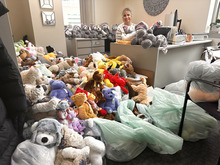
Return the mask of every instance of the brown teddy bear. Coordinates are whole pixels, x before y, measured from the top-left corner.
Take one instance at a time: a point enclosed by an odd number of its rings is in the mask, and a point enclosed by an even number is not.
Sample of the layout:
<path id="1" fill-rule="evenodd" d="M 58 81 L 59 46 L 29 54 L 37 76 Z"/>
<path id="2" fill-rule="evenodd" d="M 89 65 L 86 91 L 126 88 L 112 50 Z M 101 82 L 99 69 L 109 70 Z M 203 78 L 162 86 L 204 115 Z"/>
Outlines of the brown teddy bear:
<path id="1" fill-rule="evenodd" d="M 85 58 L 86 61 L 85 62 L 83 66 L 86 67 L 88 67 L 91 62 L 93 62 L 93 58 L 91 54 L 90 56 Z"/>
<path id="2" fill-rule="evenodd" d="M 148 97 L 147 92 L 148 88 L 146 83 L 146 79 L 143 77 L 141 77 L 142 82 L 143 83 L 136 86 L 135 85 L 131 85 L 134 91 L 139 93 L 138 94 L 138 95 L 133 97 L 132 99 L 136 102 L 140 102 L 140 104 L 144 104 L 148 106 L 152 103 L 152 98 L 150 97 Z"/>
<path id="3" fill-rule="evenodd" d="M 94 113 L 92 108 L 90 104 L 87 101 L 87 97 L 85 93 L 78 93 L 76 94 L 72 96 L 71 95 L 71 100 L 73 101 L 77 108 L 78 112 L 78 117 L 83 120 L 91 118 L 93 118 L 97 117 Z"/>
<path id="4" fill-rule="evenodd" d="M 100 102 L 104 102 L 105 100 L 105 99 L 102 95 L 102 89 L 104 89 L 103 82 L 104 78 L 103 73 L 102 75 L 99 71 L 95 71 L 93 74 L 93 79 L 88 81 L 85 85 L 84 87 L 84 91 L 85 89 L 86 91 L 91 93 L 95 95 L 96 99 L 95 100 L 96 103 Z"/>

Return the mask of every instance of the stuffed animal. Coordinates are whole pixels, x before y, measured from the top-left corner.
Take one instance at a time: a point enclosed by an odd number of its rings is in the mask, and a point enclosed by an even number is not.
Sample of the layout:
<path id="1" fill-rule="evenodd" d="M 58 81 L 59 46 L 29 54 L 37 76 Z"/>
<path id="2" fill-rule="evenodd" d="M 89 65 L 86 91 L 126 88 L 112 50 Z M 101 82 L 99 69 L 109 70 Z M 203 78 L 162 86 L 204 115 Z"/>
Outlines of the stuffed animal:
<path id="1" fill-rule="evenodd" d="M 69 72 L 68 72 L 62 77 L 59 79 L 62 81 L 66 84 L 69 83 L 67 84 L 77 85 L 78 84 L 79 85 L 81 81 L 78 74 L 77 70 L 73 70 Z"/>
<path id="2" fill-rule="evenodd" d="M 78 112 L 78 117 L 83 120 L 91 118 L 97 117 L 94 113 L 91 106 L 87 101 L 87 98 L 85 93 L 78 93 L 74 95 L 71 98 L 75 105 L 76 105 Z"/>
<path id="3" fill-rule="evenodd" d="M 113 111 L 117 111 L 117 109 L 119 105 L 119 103 L 116 97 L 115 98 L 115 94 L 111 91 L 115 90 L 114 86 L 113 88 L 106 88 L 102 90 L 102 92 L 106 100 L 104 103 L 100 104 L 100 108 L 101 107 L 107 111 L 108 113 L 112 113 Z"/>
<path id="4" fill-rule="evenodd" d="M 71 109 L 69 105 L 67 100 L 62 100 L 58 103 L 57 108 L 57 117 L 59 122 L 63 124 L 68 126 L 68 128 L 70 128 L 79 133 L 81 134 L 85 133 L 83 131 L 85 127 L 81 125 L 83 121 L 78 119 L 76 116 L 76 114 L 73 109 Z"/>
<path id="5" fill-rule="evenodd" d="M 54 74 L 48 69 L 47 68 L 44 64 L 38 64 L 34 66 L 39 69 L 41 71 L 42 75 L 44 75 L 48 77 L 52 77 L 50 78 L 54 77 Z"/>
<path id="6" fill-rule="evenodd" d="M 125 70 L 127 74 L 126 73 L 127 77 L 129 77 L 136 78 L 137 74 L 134 72 L 134 68 L 131 63 L 127 62 L 124 62 L 123 60 L 122 65 L 124 66 L 121 68 Z"/>
<path id="7" fill-rule="evenodd" d="M 92 136 L 98 138 L 100 138 L 101 134 L 101 132 L 91 117 L 90 119 L 88 119 L 84 120 L 83 125 L 84 126 L 85 126 L 84 132 L 84 136 Z"/>
<path id="8" fill-rule="evenodd" d="M 59 148 L 61 148 L 57 151 L 56 158 L 54 164 L 55 165 L 79 165 L 83 162 L 87 162 L 86 161 L 89 156 L 90 149 L 89 146 L 86 146 L 84 141 L 83 137 L 76 132 L 66 126 L 63 126 L 62 130 L 63 134 L 63 137 L 62 142 Z"/>
<path id="9" fill-rule="evenodd" d="M 27 84 L 38 85 L 42 84 L 42 75 L 38 70 L 33 67 L 32 66 L 29 70 L 25 70 L 21 72 L 20 72 L 23 84 Z"/>
<path id="10" fill-rule="evenodd" d="M 46 118 L 34 123 L 31 128 L 32 134 L 31 140 L 26 140 L 20 143 L 17 147 L 12 156 L 11 161 L 11 165 L 17 165 L 38 164 L 42 164 L 53 165 L 55 160 L 56 153 L 56 149 L 59 145 L 61 141 L 62 136 L 61 131 L 61 125 L 58 121 L 54 119 L 50 119 Z"/>
<path id="11" fill-rule="evenodd" d="M 38 85 L 37 86 L 28 84 L 27 83 L 24 87 L 26 97 L 29 103 L 29 109 L 28 113 L 29 117 L 35 119 L 36 121 L 45 118 L 56 118 L 56 108 L 59 101 L 60 100 L 54 97 L 52 98 L 46 96 L 45 92 L 42 86 Z"/>
<path id="12" fill-rule="evenodd" d="M 48 68 L 52 73 L 56 73 L 56 74 L 60 72 L 62 70 L 66 70 L 70 68 L 74 65 L 75 61 L 75 60 L 72 59 L 71 61 L 70 59 L 59 63 L 55 65 L 53 65 Z"/>
<path id="13" fill-rule="evenodd" d="M 93 58 L 91 54 L 90 56 L 85 58 L 86 61 L 85 62 L 83 65 L 84 67 L 88 67 L 91 62 L 93 62 Z"/>
<path id="14" fill-rule="evenodd" d="M 91 93 L 95 95 L 96 98 L 95 101 L 97 103 L 101 101 L 104 101 L 105 100 L 103 96 L 102 97 L 102 92 L 101 92 L 104 87 L 103 84 L 103 74 L 99 73 L 99 71 L 95 71 L 93 75 L 93 79 L 88 81 L 85 85 L 84 87 L 84 91 L 85 89 L 86 91 Z"/>
<path id="15" fill-rule="evenodd" d="M 101 165 L 103 164 L 102 157 L 104 156 L 105 152 L 105 146 L 103 142 L 92 137 L 86 137 L 84 138 L 80 135 L 71 129 L 70 129 L 65 126 L 63 128 L 63 139 L 61 144 L 56 156 L 55 165 L 78 165 L 81 163 L 79 162 L 84 162 L 83 165 L 86 161 L 88 157 L 88 162 L 86 163 L 93 165 Z"/>
<path id="16" fill-rule="evenodd" d="M 21 62 L 21 66 L 31 66 L 35 65 L 36 61 L 38 60 L 37 57 L 33 57 L 32 59 L 32 57 L 28 51 L 29 50 L 27 50 L 24 48 L 20 48 L 19 55 L 19 57 L 23 60 Z"/>
<path id="17" fill-rule="evenodd" d="M 65 83 L 63 81 L 59 80 L 51 80 L 50 82 L 50 86 L 52 90 L 50 94 L 50 97 L 56 97 L 60 99 L 61 100 L 67 99 L 71 104 L 72 102 L 72 100 L 70 99 L 72 95 L 72 92 L 68 89 L 66 87 Z"/>
<path id="18" fill-rule="evenodd" d="M 106 79 L 109 79 L 111 83 L 115 86 L 120 86 L 123 92 L 127 94 L 129 93 L 127 89 L 125 88 L 127 80 L 122 77 L 117 76 L 120 74 L 118 73 L 115 75 L 111 75 L 106 69 L 104 72 L 105 77 L 104 75 L 105 80 Z"/>
<path id="19" fill-rule="evenodd" d="M 93 110 L 93 112 L 97 115 L 98 113 L 98 116 L 105 116 L 107 113 L 107 111 L 99 107 L 95 102 L 95 95 L 91 93 L 87 96 L 88 99 L 87 100 L 91 106 Z"/>
<path id="20" fill-rule="evenodd" d="M 95 68 L 98 68 L 98 62 L 101 61 L 106 61 L 105 57 L 104 56 L 104 55 L 99 52 L 94 53 L 90 54 L 92 56 L 93 62 L 95 66 Z"/>
<path id="21" fill-rule="evenodd" d="M 135 92 L 138 92 L 138 95 L 133 97 L 132 99 L 136 102 L 140 102 L 140 104 L 144 104 L 148 106 L 151 105 L 152 101 L 152 98 L 147 95 L 147 92 L 148 88 L 146 83 L 146 79 L 143 77 L 141 77 L 142 83 L 136 86 L 135 85 L 131 85 L 132 87 Z"/>

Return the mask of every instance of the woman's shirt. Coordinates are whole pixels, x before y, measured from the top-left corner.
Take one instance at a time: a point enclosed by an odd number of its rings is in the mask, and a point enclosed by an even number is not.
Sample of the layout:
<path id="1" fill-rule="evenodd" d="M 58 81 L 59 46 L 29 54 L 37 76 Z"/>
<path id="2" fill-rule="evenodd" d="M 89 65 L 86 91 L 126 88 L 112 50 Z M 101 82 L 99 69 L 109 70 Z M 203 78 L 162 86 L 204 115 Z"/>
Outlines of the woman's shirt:
<path id="1" fill-rule="evenodd" d="M 116 32 L 116 41 L 122 40 L 129 41 L 131 40 L 136 33 L 135 30 L 135 26 L 137 26 L 133 23 L 132 22 L 130 26 L 125 25 L 124 23 L 123 23 L 119 25 Z"/>

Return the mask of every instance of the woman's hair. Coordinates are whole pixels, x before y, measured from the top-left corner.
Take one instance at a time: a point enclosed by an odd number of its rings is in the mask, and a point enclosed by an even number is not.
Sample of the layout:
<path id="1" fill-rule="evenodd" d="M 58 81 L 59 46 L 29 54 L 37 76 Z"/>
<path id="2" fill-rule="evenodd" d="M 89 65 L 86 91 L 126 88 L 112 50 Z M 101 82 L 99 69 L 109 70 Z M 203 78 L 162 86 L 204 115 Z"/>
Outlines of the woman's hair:
<path id="1" fill-rule="evenodd" d="M 128 11 L 132 14 L 131 10 L 128 8 L 124 8 L 124 10 L 122 12 L 122 17 L 124 14 L 124 12 Z"/>

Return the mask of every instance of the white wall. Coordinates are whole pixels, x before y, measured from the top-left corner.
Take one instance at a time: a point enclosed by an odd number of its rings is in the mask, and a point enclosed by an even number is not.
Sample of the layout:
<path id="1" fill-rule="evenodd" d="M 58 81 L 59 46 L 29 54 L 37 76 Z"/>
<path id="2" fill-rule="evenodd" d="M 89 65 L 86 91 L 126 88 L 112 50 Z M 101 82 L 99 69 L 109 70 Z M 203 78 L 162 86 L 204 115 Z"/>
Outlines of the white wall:
<path id="1" fill-rule="evenodd" d="M 108 22 L 109 24 L 122 23 L 121 13 L 124 8 L 128 7 L 132 10 L 133 16 L 133 23 L 138 23 L 141 21 L 145 21 L 150 27 L 154 23 L 160 20 L 165 21 L 165 15 L 173 12 L 173 14 L 177 8 L 178 10 L 179 18 L 183 19 L 182 20 L 182 24 L 181 28 L 188 33 L 203 33 L 208 32 L 211 21 L 210 17 L 207 16 L 211 13 L 211 17 L 213 11 L 212 7 L 215 0 L 170 0 L 165 10 L 160 14 L 156 16 L 151 16 L 147 14 L 143 6 L 143 0 L 110 0 L 112 1 L 106 0 L 95 0 L 96 6 L 95 4 L 96 9 L 95 18 L 97 25 L 104 22 Z"/>
<path id="2" fill-rule="evenodd" d="M 52 47 L 56 50 L 58 51 L 62 51 L 64 55 L 67 55 L 66 44 L 65 39 L 64 28 L 64 24 L 62 10 L 62 1 L 60 0 L 53 0 L 54 8 L 53 10 L 47 10 L 47 11 L 54 11 L 55 13 L 55 18 L 56 22 L 55 26 L 46 26 L 42 24 L 41 10 L 42 11 L 46 11 L 46 10 L 47 9 L 41 9 L 40 7 L 39 0 L 27 0 L 29 1 L 30 11 L 32 12 L 30 12 L 32 20 L 34 34 L 35 40 L 35 45 L 38 46 L 43 46 L 45 49 L 46 52 L 46 46 L 50 45 Z"/>
<path id="3" fill-rule="evenodd" d="M 105 22 L 107 22 L 110 26 L 116 24 L 120 24 L 122 21 L 121 13 L 125 6 L 125 0 L 95 0 L 95 24 L 101 24 Z"/>
<path id="4" fill-rule="evenodd" d="M 169 0 L 169 2 L 166 8 L 162 13 L 157 16 L 151 16 L 146 13 L 143 6 L 143 0 L 134 0 L 136 1 L 130 0 L 126 0 L 126 2 L 127 6 L 131 6 L 131 9 L 134 11 L 135 15 L 134 22 L 137 23 L 142 20 L 144 21 L 150 26 L 154 23 L 159 20 L 165 21 L 165 14 L 174 13 L 177 8 L 178 12 L 178 17 L 182 19 L 182 23 L 181 27 L 185 32 L 190 33 L 202 33 L 207 32 L 207 21 L 210 8 L 209 9 L 211 1 L 215 1 L 213 0 Z"/>

